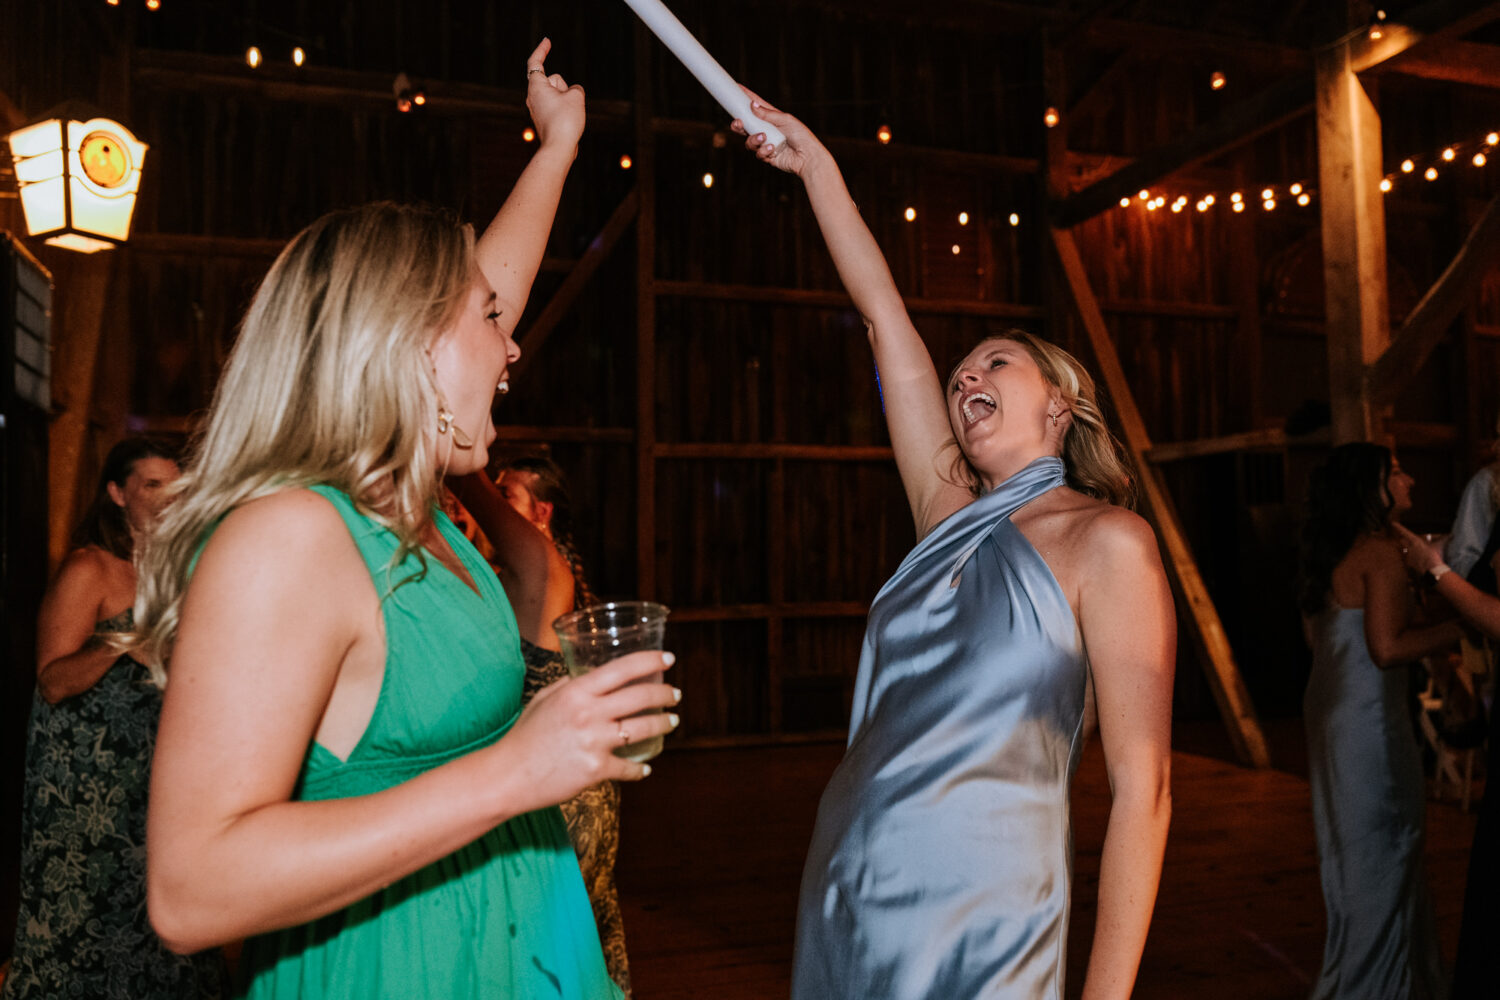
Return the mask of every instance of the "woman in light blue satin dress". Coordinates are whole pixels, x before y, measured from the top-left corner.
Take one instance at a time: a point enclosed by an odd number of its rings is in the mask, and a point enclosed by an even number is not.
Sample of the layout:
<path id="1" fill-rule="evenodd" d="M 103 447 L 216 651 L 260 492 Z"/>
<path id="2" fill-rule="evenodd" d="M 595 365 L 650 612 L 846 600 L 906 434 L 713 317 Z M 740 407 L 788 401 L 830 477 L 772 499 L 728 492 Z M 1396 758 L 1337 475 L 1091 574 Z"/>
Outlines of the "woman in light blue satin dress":
<path id="1" fill-rule="evenodd" d="M 752 97 L 756 113 L 786 133 L 779 149 L 752 135 L 746 143 L 762 159 L 802 178 L 841 277 L 866 322 L 878 369 L 895 456 L 920 540 L 873 602 L 859 671 L 847 752 L 823 797 L 803 877 L 792 993 L 797 1000 L 961 1000 L 978 996 L 1046 1000 L 1063 997 L 1071 870 L 1069 787 L 1087 726 L 1096 711 L 1114 795 L 1102 860 L 1098 919 L 1083 996 L 1127 998 L 1134 982 L 1155 898 L 1169 818 L 1169 723 L 1175 640 L 1172 604 L 1152 531 L 1128 509 L 1129 473 L 1096 405 L 1092 380 L 1065 351 L 1014 330 L 981 341 L 943 384 L 832 158 L 805 126 Z"/>
<path id="2" fill-rule="evenodd" d="M 1455 644 L 1460 636 L 1455 622 L 1413 628 L 1411 592 L 1398 539 L 1392 533 L 1393 518 L 1410 509 L 1411 480 L 1384 446 L 1353 442 L 1336 448 L 1311 477 L 1300 598 L 1314 661 L 1304 703 L 1313 812 L 1327 922 L 1324 957 L 1312 1000 L 1424 1000 L 1442 995 L 1440 962 L 1422 858 L 1424 831 L 1424 773 L 1409 714 L 1406 664 Z"/>

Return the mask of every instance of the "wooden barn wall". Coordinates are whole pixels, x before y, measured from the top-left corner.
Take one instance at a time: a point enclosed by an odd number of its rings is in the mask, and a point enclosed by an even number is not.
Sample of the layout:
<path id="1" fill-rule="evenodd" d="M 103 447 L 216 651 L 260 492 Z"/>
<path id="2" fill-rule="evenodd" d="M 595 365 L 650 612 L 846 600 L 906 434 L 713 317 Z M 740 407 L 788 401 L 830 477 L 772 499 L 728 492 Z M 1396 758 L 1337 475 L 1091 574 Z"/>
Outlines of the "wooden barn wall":
<path id="1" fill-rule="evenodd" d="M 518 428 L 496 452 L 549 451 L 572 476 L 580 550 L 601 595 L 655 597 L 673 605 L 687 738 L 710 740 L 829 734 L 844 724 L 867 602 L 913 541 L 908 513 L 889 459 L 878 388 L 859 317 L 814 295 L 839 286 L 798 184 L 746 158 L 707 97 L 653 41 L 648 83 L 658 128 L 653 147 L 655 290 L 637 289 L 632 233 L 604 263 L 496 411 L 498 423 Z M 308 39 L 313 66 L 431 81 L 433 93 L 470 85 L 498 97 L 489 110 L 397 114 L 387 98 L 310 99 L 246 82 L 191 86 L 171 65 L 211 67 L 223 77 L 256 78 L 231 60 L 248 42 L 246 25 L 212 3 L 160 20 L 82 0 L 23 6 L 0 48 L 0 89 L 29 112 L 92 93 L 152 145 L 133 248 L 118 253 L 111 397 L 120 416 L 100 433 L 135 427 L 184 430 L 207 403 L 239 318 L 279 243 L 326 209 L 381 198 L 438 202 L 482 227 L 529 156 L 519 106 L 524 55 L 544 32 L 556 43 L 551 67 L 586 85 L 595 115 L 573 170 L 522 334 L 641 175 L 617 162 L 635 150 L 628 103 L 636 93 L 632 23 L 623 4 L 259 2 L 256 17 L 287 32 L 261 44 L 278 61 L 292 36 Z M 914 30 L 914 22 L 766 2 L 681 1 L 673 6 L 733 72 L 834 138 L 852 190 L 907 296 L 932 305 L 915 317 L 942 368 L 984 334 L 1016 324 L 1046 333 L 1093 362 L 1072 322 L 1042 320 L 1050 296 L 1033 159 L 1041 149 L 1038 35 L 1026 31 Z M 1075 232 L 1151 435 L 1165 443 L 1281 425 L 1328 395 L 1317 207 L 1262 213 L 1108 211 Z M 1265 712 L 1295 711 L 1302 654 L 1290 601 L 1296 506 L 1317 446 L 1174 462 L 1166 475 L 1251 688 Z M 1415 524 L 1437 529 L 1494 425 L 1500 283 L 1490 282 L 1454 346 L 1438 350 L 1395 410 L 1415 439 L 1401 457 L 1420 479 Z M 1076 184 L 1209 118 L 1224 102 L 1204 86 L 1204 56 L 1127 55 L 1127 70 L 1070 130 Z M 1478 174 L 1402 193 L 1389 212 L 1393 319 L 1401 316 L 1443 268 L 1489 191 Z M 1384 89 L 1388 149 L 1432 149 L 1498 108 L 1485 96 L 1394 82 Z M 1310 123 L 1292 126 L 1162 187 L 1209 191 L 1317 176 Z M 653 365 L 656 460 L 653 593 L 637 593 L 636 366 Z M 1194 654 L 1185 641 L 1177 700 L 1184 715 L 1213 712 Z M 656 294 L 655 357 L 635 357 L 638 295 Z M 1227 61 L 1241 97 L 1275 71 Z M 1073 60 L 1076 81 L 1110 65 L 1113 53 L 1082 51 Z M 890 148 L 872 142 L 878 124 L 894 129 Z M 776 452 L 784 446 L 838 446 L 835 452 Z M 753 295 L 724 285 L 810 293 Z M 967 154 L 914 155 L 914 146 Z"/>

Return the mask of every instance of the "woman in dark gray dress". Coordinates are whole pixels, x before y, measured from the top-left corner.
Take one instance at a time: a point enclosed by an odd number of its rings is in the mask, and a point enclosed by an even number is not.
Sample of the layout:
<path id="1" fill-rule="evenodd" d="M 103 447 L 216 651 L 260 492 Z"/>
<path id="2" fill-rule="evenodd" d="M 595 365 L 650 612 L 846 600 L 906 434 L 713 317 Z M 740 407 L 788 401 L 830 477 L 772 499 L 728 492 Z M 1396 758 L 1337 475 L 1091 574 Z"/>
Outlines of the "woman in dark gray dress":
<path id="1" fill-rule="evenodd" d="M 1408 708 L 1407 664 L 1457 643 L 1460 631 L 1454 622 L 1424 627 L 1412 626 L 1413 604 L 1392 520 L 1410 508 L 1411 480 L 1384 446 L 1353 442 L 1336 448 L 1311 478 L 1303 547 L 1302 612 L 1315 659 L 1304 701 L 1313 812 L 1327 922 L 1324 957 L 1312 1000 L 1416 1000 L 1441 996 L 1440 958 L 1422 861 L 1424 831 L 1424 774 Z"/>
<path id="2" fill-rule="evenodd" d="M 1071 874 L 1069 787 L 1090 716 L 1096 714 L 1114 795 L 1102 859 L 1098 918 L 1083 995 L 1090 999 L 1130 995 L 1154 904 L 1170 812 L 1169 738 L 1175 631 L 1172 603 L 1152 531 L 1129 509 L 1130 477 L 1096 404 L 1092 380 L 1069 354 L 1029 334 L 1010 330 L 980 341 L 943 384 L 831 156 L 802 123 L 752 97 L 755 112 L 787 135 L 779 149 L 750 136 L 758 157 L 802 178 L 840 276 L 869 327 L 894 453 L 920 540 L 872 605 L 858 677 L 847 753 L 824 794 L 803 878 L 792 989 L 796 999 L 1062 998 Z"/>

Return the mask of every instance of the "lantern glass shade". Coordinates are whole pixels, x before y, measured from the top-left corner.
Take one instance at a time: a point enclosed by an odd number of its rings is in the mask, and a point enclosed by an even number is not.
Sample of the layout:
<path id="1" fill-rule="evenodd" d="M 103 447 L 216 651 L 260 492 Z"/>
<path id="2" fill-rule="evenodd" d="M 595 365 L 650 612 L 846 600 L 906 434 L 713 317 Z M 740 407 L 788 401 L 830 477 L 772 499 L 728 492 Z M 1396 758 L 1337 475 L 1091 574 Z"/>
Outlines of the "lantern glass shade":
<path id="1" fill-rule="evenodd" d="M 148 147 L 117 122 L 100 117 L 84 121 L 54 118 L 21 128 L 8 136 L 28 234 L 45 238 L 47 243 L 85 252 L 107 249 L 128 238 L 145 154 Z"/>

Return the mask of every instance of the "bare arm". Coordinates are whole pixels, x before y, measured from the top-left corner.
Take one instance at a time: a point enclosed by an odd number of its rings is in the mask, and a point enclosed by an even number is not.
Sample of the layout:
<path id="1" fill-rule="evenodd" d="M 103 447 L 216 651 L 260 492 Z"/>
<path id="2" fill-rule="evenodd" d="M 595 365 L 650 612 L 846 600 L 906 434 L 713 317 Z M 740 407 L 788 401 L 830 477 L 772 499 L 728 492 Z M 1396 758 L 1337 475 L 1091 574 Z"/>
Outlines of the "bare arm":
<path id="1" fill-rule="evenodd" d="M 1401 558 L 1392 545 L 1383 542 L 1366 545 L 1361 557 L 1365 562 L 1362 575 L 1365 591 L 1365 625 L 1366 641 L 1372 660 L 1382 670 L 1407 664 L 1456 644 L 1461 636 L 1460 626 L 1453 621 L 1422 627 L 1413 627 L 1411 623 L 1412 608 L 1407 577 Z"/>
<path id="2" fill-rule="evenodd" d="M 361 653 L 385 662 L 380 608 L 370 577 L 338 514 L 316 493 L 293 491 L 251 502 L 228 516 L 207 544 L 185 597 L 157 741 L 148 818 L 148 901 L 153 925 L 171 948 L 186 952 L 314 919 L 358 900 L 466 844 L 512 816 L 557 802 L 600 780 L 642 778 L 646 768 L 613 756 L 622 724 L 645 736 L 670 728 L 669 716 L 621 720 L 642 708 L 672 705 L 675 692 L 663 684 L 620 685 L 662 668 L 662 654 L 628 656 L 583 678 L 561 681 L 536 698 L 498 742 L 376 794 L 324 801 L 291 800 L 308 745 L 329 721 L 343 667 Z"/>
<path id="3" fill-rule="evenodd" d="M 493 546 L 499 576 L 514 609 L 522 636 L 532 644 L 555 650 L 559 648 L 557 637 L 550 627 L 552 620 L 572 609 L 574 584 L 571 567 L 550 540 L 516 511 L 500 492 L 499 488 L 482 473 L 449 479 L 448 484 Z"/>
<path id="4" fill-rule="evenodd" d="M 764 135 L 750 136 L 746 144 L 763 160 L 802 179 L 821 230 L 841 280 L 865 320 L 879 375 L 888 426 L 896 461 L 920 537 L 947 516 L 973 499 L 966 489 L 947 481 L 947 466 L 956 452 L 943 389 L 926 345 L 912 323 L 884 257 L 851 198 L 838 167 L 829 152 L 797 118 L 774 109 L 751 94 L 754 110 L 785 133 L 787 141 L 779 149 L 764 143 Z M 733 128 L 744 135 L 743 125 L 736 119 Z"/>
<path id="5" fill-rule="evenodd" d="M 1500 639 L 1500 600 L 1473 586 L 1455 570 L 1449 570 L 1439 577 L 1434 590 L 1449 603 L 1464 621 L 1493 638 Z M 1441 550 L 1430 545 L 1423 539 L 1398 525 L 1408 566 L 1417 572 L 1426 573 L 1444 564 Z"/>
<path id="6" fill-rule="evenodd" d="M 94 640 L 94 629 L 103 612 L 111 581 L 104 560 L 112 558 L 99 551 L 83 549 L 70 553 L 44 596 L 38 619 L 37 690 L 48 703 L 55 704 L 91 689 L 119 659 L 119 654 Z"/>
<path id="7" fill-rule="evenodd" d="M 542 259 L 566 177 L 576 155 L 585 120 L 584 90 L 578 85 L 568 86 L 559 74 L 546 75 L 542 64 L 551 47 L 550 40 L 544 38 L 527 62 L 528 108 L 537 127 L 538 148 L 496 216 L 476 243 L 476 261 L 496 292 L 500 323 L 508 333 L 516 329 Z"/>
<path id="8" fill-rule="evenodd" d="M 1087 546 L 1095 561 L 1080 594 L 1080 618 L 1095 688 L 1099 727 L 1112 793 L 1112 802 L 1102 855 L 1096 927 L 1083 993 L 1085 1000 L 1130 997 L 1154 907 L 1170 819 L 1170 723 L 1176 635 L 1175 613 L 1153 533 L 1141 518 L 1113 508 L 1090 525 Z"/>

